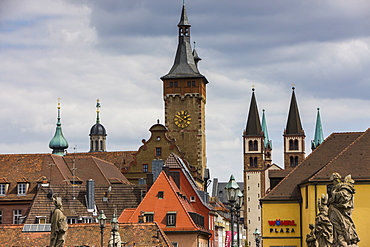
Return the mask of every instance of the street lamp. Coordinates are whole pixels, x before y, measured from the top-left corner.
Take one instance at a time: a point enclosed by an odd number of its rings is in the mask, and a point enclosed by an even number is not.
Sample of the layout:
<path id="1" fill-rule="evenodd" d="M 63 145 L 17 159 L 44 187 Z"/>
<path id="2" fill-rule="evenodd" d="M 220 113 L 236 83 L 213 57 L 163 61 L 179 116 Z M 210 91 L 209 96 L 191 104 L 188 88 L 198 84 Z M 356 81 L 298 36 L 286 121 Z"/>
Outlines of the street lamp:
<path id="1" fill-rule="evenodd" d="M 115 237 L 116 233 L 118 230 L 118 221 L 116 217 L 116 215 L 114 212 L 111 222 L 111 228 L 113 235 L 113 245 L 114 247 L 116 246 L 115 241 Z"/>
<path id="2" fill-rule="evenodd" d="M 103 238 L 104 232 L 106 221 L 106 217 L 103 210 L 102 210 L 99 216 L 98 215 L 99 226 L 100 224 L 101 236 L 101 247 L 105 246 L 104 245 Z"/>
<path id="3" fill-rule="evenodd" d="M 257 227 L 253 234 L 255 237 L 256 247 L 259 247 L 260 245 L 261 237 L 261 233 L 258 229 Z"/>
<path id="4" fill-rule="evenodd" d="M 237 183 L 233 175 L 232 174 L 228 183 L 225 188 L 227 197 L 227 201 L 228 200 L 230 204 L 231 218 L 231 245 L 234 246 L 234 222 L 233 217 L 234 205 L 237 200 L 238 195 L 240 191 L 239 185 Z"/>
<path id="5" fill-rule="evenodd" d="M 237 195 L 237 199 L 235 204 L 236 212 L 237 230 L 237 246 L 239 247 L 240 245 L 240 224 L 239 226 L 240 220 L 240 210 L 243 204 L 243 193 L 239 190 Z"/>

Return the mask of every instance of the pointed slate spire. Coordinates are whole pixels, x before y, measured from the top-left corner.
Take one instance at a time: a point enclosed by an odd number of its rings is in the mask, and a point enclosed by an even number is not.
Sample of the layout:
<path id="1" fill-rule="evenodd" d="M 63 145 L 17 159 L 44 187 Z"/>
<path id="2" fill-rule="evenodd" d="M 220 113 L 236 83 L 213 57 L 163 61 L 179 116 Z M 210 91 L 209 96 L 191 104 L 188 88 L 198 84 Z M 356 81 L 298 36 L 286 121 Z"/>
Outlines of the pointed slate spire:
<path id="1" fill-rule="evenodd" d="M 295 87 L 292 87 L 292 94 L 289 112 L 287 123 L 285 131 L 286 136 L 287 135 L 304 135 L 304 130 L 303 130 L 300 117 L 297 103 L 295 93 Z"/>
<path id="2" fill-rule="evenodd" d="M 262 131 L 261 124 L 259 116 L 257 104 L 254 91 L 255 91 L 254 87 L 252 90 L 252 94 L 249 112 L 248 115 L 247 123 L 246 127 L 245 136 L 260 136 L 262 135 Z"/>
<path id="3" fill-rule="evenodd" d="M 311 144 L 311 149 L 313 150 L 317 148 L 324 140 L 323 132 L 322 127 L 321 119 L 320 114 L 320 108 L 317 108 L 317 112 L 316 125 L 314 139 Z"/>
<path id="4" fill-rule="evenodd" d="M 196 42 L 194 40 L 194 45 L 193 52 L 192 53 L 195 61 L 196 67 L 198 64 L 198 62 L 202 60 L 198 55 L 198 54 L 195 47 Z"/>
<path id="5" fill-rule="evenodd" d="M 52 153 L 58 155 L 63 156 L 65 153 L 65 149 L 69 148 L 68 147 L 68 143 L 64 136 L 63 136 L 60 118 L 60 98 L 58 98 L 58 104 L 57 108 L 58 110 L 58 114 L 55 134 L 54 136 L 49 143 L 49 147 L 53 150 Z"/>
<path id="6" fill-rule="evenodd" d="M 265 113 L 265 109 L 263 109 L 262 122 L 262 129 L 264 136 L 264 145 L 266 149 L 272 149 L 272 141 L 270 140 L 269 139 L 268 133 L 266 120 Z"/>
<path id="7" fill-rule="evenodd" d="M 183 77 L 192 78 L 206 78 L 202 75 L 201 75 L 197 67 L 197 62 L 201 59 L 196 55 L 196 51 L 194 55 L 193 53 L 190 41 L 190 32 L 191 26 L 188 20 L 185 4 L 183 4 L 180 20 L 178 24 L 179 32 L 177 52 L 176 53 L 174 63 L 168 74 L 162 77 L 161 79 L 168 79 L 185 78 Z"/>

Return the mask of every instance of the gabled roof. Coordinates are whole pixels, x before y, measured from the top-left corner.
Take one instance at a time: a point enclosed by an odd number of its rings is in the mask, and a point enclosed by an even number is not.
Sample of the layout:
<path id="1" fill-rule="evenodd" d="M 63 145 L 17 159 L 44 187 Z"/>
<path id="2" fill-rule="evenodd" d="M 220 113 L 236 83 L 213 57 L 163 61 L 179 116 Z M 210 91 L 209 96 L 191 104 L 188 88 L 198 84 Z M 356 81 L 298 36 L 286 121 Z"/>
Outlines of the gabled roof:
<path id="1" fill-rule="evenodd" d="M 53 185 L 70 184 L 74 178 L 80 181 L 84 184 L 86 180 L 93 179 L 97 185 L 110 185 L 112 179 L 123 184 L 130 184 L 123 174 L 111 163 L 92 156 L 62 156 L 51 154 L 5 154 L 0 156 L 0 165 L 2 181 L 9 183 L 8 194 L 4 197 L 0 197 L 0 201 L 23 200 L 32 200 L 36 192 L 37 184 L 41 182 L 40 179 L 42 177 Z M 29 183 L 29 190 L 25 196 L 17 196 L 16 187 L 19 182 Z"/>
<path id="2" fill-rule="evenodd" d="M 334 171 L 342 175 L 343 177 L 349 174 L 351 174 L 352 179 L 356 181 L 370 181 L 370 152 L 369 154 L 370 146 L 370 128 L 365 132 L 358 138 L 344 149 L 341 153 L 322 168 L 322 169 L 309 179 L 310 182 L 315 181 L 330 181 L 330 177 Z"/>
<path id="3" fill-rule="evenodd" d="M 69 153 L 66 155 L 67 157 L 72 156 L 86 156 L 93 156 L 106 161 L 112 163 L 120 170 L 128 170 L 129 167 L 131 162 L 133 162 L 134 158 L 134 154 L 138 153 L 136 152 L 138 151 L 111 151 L 109 152 L 96 152 L 76 153 Z"/>
<path id="4" fill-rule="evenodd" d="M 300 193 L 298 185 L 307 182 L 313 176 L 334 159 L 345 149 L 364 133 L 362 132 L 352 132 L 348 133 L 333 133 L 299 165 L 294 169 L 275 187 L 260 201 L 271 200 L 289 200 L 300 201 Z M 335 170 L 340 173 L 342 172 L 339 168 L 335 167 Z"/>
<path id="5" fill-rule="evenodd" d="M 48 187 L 41 187 L 39 188 L 30 208 L 25 224 L 36 224 L 36 216 L 46 216 L 46 222 L 49 224 L 51 213 L 54 208 L 51 197 L 53 196 L 62 198 L 64 213 L 67 217 L 98 217 L 92 213 L 94 212 L 88 212 L 86 204 L 86 185 L 52 185 Z M 104 210 L 105 214 L 109 220 L 112 216 L 115 210 L 122 211 L 127 208 L 135 207 L 140 203 L 142 190 L 144 190 L 145 186 L 122 184 L 115 184 L 111 185 L 95 185 L 94 190 L 95 205 L 98 211 Z"/>
<path id="6" fill-rule="evenodd" d="M 128 219 L 127 222 L 138 222 L 138 216 L 145 212 L 154 212 L 154 221 L 157 222 L 161 229 L 168 231 L 198 231 L 200 230 L 207 231 L 194 223 L 189 213 L 196 212 L 191 203 L 183 196 L 173 180 L 172 180 L 162 171 L 147 193 L 143 200 L 133 213 L 131 210 L 125 210 L 117 220 L 122 223 L 124 219 Z M 165 217 L 168 212 L 176 212 L 176 227 L 167 228 Z M 159 198 L 158 192 L 163 192 L 163 198 Z"/>

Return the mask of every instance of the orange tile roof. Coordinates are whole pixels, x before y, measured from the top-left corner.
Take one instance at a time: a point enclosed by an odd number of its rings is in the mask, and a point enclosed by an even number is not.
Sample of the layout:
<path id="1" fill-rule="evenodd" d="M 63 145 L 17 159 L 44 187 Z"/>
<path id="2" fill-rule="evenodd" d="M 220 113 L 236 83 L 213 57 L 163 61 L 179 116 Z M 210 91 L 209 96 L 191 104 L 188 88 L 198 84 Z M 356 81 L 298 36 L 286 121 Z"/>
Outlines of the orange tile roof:
<path id="1" fill-rule="evenodd" d="M 180 191 L 177 187 L 174 182 L 167 177 L 164 171 L 162 171 L 142 201 L 133 214 L 129 217 L 128 222 L 138 222 L 138 216 L 143 212 L 154 212 L 154 221 L 157 222 L 160 227 L 166 231 L 194 231 L 205 230 L 196 225 L 190 216 L 188 212 L 196 212 L 192 206 L 185 198 L 180 196 Z M 166 226 L 166 216 L 167 212 L 176 212 L 176 227 L 172 227 L 170 228 Z M 119 219 L 122 220 L 127 218 L 129 211 L 127 211 L 122 213 Z M 158 198 L 158 192 L 163 190 L 163 199 Z"/>

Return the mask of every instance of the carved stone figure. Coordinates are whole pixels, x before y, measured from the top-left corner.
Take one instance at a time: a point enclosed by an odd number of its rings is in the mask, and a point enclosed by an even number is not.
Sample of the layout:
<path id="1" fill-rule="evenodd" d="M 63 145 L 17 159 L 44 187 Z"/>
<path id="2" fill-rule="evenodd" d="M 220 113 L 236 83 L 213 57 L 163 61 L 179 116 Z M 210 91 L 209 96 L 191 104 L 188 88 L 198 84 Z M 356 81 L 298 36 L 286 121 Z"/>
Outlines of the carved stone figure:
<path id="1" fill-rule="evenodd" d="M 314 230 L 318 245 L 318 247 L 328 247 L 332 246 L 333 240 L 333 226 L 329 218 L 328 213 L 328 195 L 323 194 L 321 198 L 319 198 L 318 203 L 319 213 L 316 218 L 315 221 L 315 230 Z"/>
<path id="2" fill-rule="evenodd" d="M 114 234 L 112 229 L 110 237 L 108 244 L 108 247 L 121 247 L 121 240 L 120 235 L 118 229 L 119 231 L 119 228 L 118 223 L 116 227 Z M 113 242 L 113 238 L 114 240 L 114 245 Z"/>
<path id="3" fill-rule="evenodd" d="M 316 237 L 314 233 L 314 228 L 315 228 L 313 224 L 309 224 L 310 232 L 310 233 L 306 235 L 306 241 L 307 247 L 317 247 Z"/>
<path id="4" fill-rule="evenodd" d="M 355 225 L 352 219 L 352 212 L 354 208 L 354 196 L 355 192 L 354 185 L 354 180 L 352 180 L 351 175 L 345 176 L 344 182 L 338 173 L 333 173 L 332 177 L 333 185 L 331 196 L 329 202 L 329 216 L 330 220 L 333 225 L 333 232 L 334 236 L 333 247 L 343 247 L 341 246 L 350 247 L 356 247 L 358 242 L 360 241 L 356 231 Z"/>
<path id="5" fill-rule="evenodd" d="M 51 220 L 51 228 L 50 243 L 50 247 L 62 247 L 64 246 L 65 238 L 65 234 L 68 228 L 68 225 L 66 221 L 66 217 L 63 213 L 63 209 L 61 199 L 59 198 L 54 198 L 53 196 L 53 202 L 55 206 L 55 208 L 52 213 Z"/>

